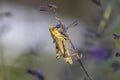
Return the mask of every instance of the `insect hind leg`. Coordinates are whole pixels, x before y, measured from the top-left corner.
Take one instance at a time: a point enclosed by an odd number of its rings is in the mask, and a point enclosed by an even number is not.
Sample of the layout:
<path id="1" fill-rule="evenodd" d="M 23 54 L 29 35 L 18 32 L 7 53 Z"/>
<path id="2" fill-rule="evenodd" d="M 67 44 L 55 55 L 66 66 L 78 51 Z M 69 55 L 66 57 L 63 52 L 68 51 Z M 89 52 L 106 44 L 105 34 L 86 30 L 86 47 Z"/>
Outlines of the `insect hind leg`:
<path id="1" fill-rule="evenodd" d="M 60 52 L 59 54 L 59 50 L 56 46 L 56 58 L 59 60 L 61 56 Z"/>
<path id="2" fill-rule="evenodd" d="M 73 64 L 73 62 L 69 52 L 69 50 L 66 45 L 65 41 L 62 41 L 64 49 L 64 53 L 63 56 L 65 61 L 69 64 Z"/>
<path id="3" fill-rule="evenodd" d="M 57 53 L 56 54 L 56 58 L 59 60 L 61 58 L 61 54 Z"/>
<path id="4" fill-rule="evenodd" d="M 78 53 L 72 53 L 74 54 L 70 55 L 74 57 L 78 60 L 82 58 L 82 54 L 78 55 Z"/>

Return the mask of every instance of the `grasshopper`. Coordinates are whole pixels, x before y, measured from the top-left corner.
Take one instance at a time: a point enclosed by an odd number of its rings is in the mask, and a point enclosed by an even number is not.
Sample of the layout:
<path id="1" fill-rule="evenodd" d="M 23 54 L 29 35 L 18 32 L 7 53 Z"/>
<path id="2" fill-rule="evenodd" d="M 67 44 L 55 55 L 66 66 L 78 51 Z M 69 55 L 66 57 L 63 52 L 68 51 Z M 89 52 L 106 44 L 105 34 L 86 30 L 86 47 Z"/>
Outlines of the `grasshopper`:
<path id="1" fill-rule="evenodd" d="M 67 28 L 62 24 L 61 23 L 56 26 L 57 27 L 50 26 L 49 30 L 53 39 L 56 46 L 56 58 L 59 60 L 61 56 L 63 57 L 65 61 L 69 64 L 73 64 L 72 56 L 76 56 L 78 54 L 75 53 L 71 55 L 67 46 L 67 42 L 70 40 L 68 34 L 67 36 L 67 31 L 70 27 L 78 25 L 75 23 L 77 21 L 74 22 L 67 27 Z"/>
<path id="2" fill-rule="evenodd" d="M 49 30 L 53 39 L 54 42 L 56 46 L 56 58 L 59 60 L 61 57 L 61 55 L 68 64 L 73 64 L 72 56 L 74 56 L 76 59 L 77 57 L 77 59 L 86 75 L 89 79 L 89 80 L 93 80 L 92 79 L 85 68 L 81 60 L 82 54 L 79 56 L 76 50 L 76 49 L 73 44 L 71 40 L 67 34 L 67 30 L 71 28 L 76 26 L 78 23 L 79 22 L 75 21 L 71 24 L 67 26 L 67 27 L 63 25 L 60 19 L 56 16 L 58 14 L 56 12 L 57 6 L 50 4 L 46 6 L 41 6 L 40 9 L 40 11 L 45 11 L 51 9 L 49 10 L 53 10 L 56 20 L 60 23 L 54 27 L 52 26 L 50 26 Z M 68 41 L 69 41 L 72 47 L 73 52 L 74 50 L 73 54 L 70 54 L 69 50 L 70 50 L 67 46 Z"/>
<path id="3" fill-rule="evenodd" d="M 44 11 L 51 10 L 53 11 L 56 19 L 59 23 L 59 24 L 55 26 L 57 27 L 50 26 L 49 30 L 53 39 L 54 42 L 56 46 L 56 58 L 59 59 L 60 59 L 61 56 L 63 56 L 64 60 L 69 64 L 73 64 L 72 57 L 73 56 L 75 56 L 75 54 L 71 54 L 73 55 L 71 57 L 69 50 L 67 46 L 67 42 L 70 41 L 69 36 L 67 34 L 67 30 L 72 27 L 75 27 L 77 25 L 76 21 L 66 27 L 62 24 L 61 20 L 56 16 L 57 13 L 56 12 L 57 6 L 56 6 L 52 4 L 48 4 L 47 6 L 40 6 L 40 11 Z"/>

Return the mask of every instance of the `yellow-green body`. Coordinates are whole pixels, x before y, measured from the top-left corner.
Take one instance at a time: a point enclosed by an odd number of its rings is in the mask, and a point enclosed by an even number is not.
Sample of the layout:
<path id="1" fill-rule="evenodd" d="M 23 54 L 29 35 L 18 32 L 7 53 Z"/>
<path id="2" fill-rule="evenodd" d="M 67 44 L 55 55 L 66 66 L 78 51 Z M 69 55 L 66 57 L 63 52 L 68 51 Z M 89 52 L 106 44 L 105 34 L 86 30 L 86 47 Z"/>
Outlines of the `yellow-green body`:
<path id="1" fill-rule="evenodd" d="M 54 41 L 56 45 L 56 58 L 59 59 L 60 59 L 61 56 L 63 56 L 64 60 L 69 64 L 73 64 L 73 62 L 68 48 L 67 47 L 67 40 L 69 40 L 69 38 L 62 34 L 61 33 L 57 28 L 51 26 L 49 29 L 49 30 Z"/>

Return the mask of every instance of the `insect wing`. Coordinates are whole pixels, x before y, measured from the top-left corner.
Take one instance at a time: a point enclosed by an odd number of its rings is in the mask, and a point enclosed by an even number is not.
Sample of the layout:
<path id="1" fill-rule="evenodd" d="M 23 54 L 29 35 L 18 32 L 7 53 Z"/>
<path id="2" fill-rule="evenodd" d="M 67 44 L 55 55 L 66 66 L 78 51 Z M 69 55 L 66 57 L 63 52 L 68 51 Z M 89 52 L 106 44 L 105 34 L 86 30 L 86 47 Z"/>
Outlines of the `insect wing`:
<path id="1" fill-rule="evenodd" d="M 49 29 L 52 37 L 56 45 L 62 54 L 63 52 L 64 54 L 64 47 L 63 49 L 62 39 L 64 38 L 60 37 L 60 34 L 58 30 L 57 29 L 53 29 L 51 26 L 50 29 Z"/>

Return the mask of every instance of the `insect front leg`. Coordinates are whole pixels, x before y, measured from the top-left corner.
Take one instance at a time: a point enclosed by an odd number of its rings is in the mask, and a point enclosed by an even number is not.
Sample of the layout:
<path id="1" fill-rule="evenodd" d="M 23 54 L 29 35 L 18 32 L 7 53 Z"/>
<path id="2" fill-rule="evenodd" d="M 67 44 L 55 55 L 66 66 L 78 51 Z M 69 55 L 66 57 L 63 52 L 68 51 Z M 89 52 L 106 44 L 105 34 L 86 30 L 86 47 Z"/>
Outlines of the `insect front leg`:
<path id="1" fill-rule="evenodd" d="M 83 58 L 82 57 L 82 53 L 79 57 L 78 53 L 74 53 L 70 55 L 74 57 L 76 58 L 79 59 Z"/>

